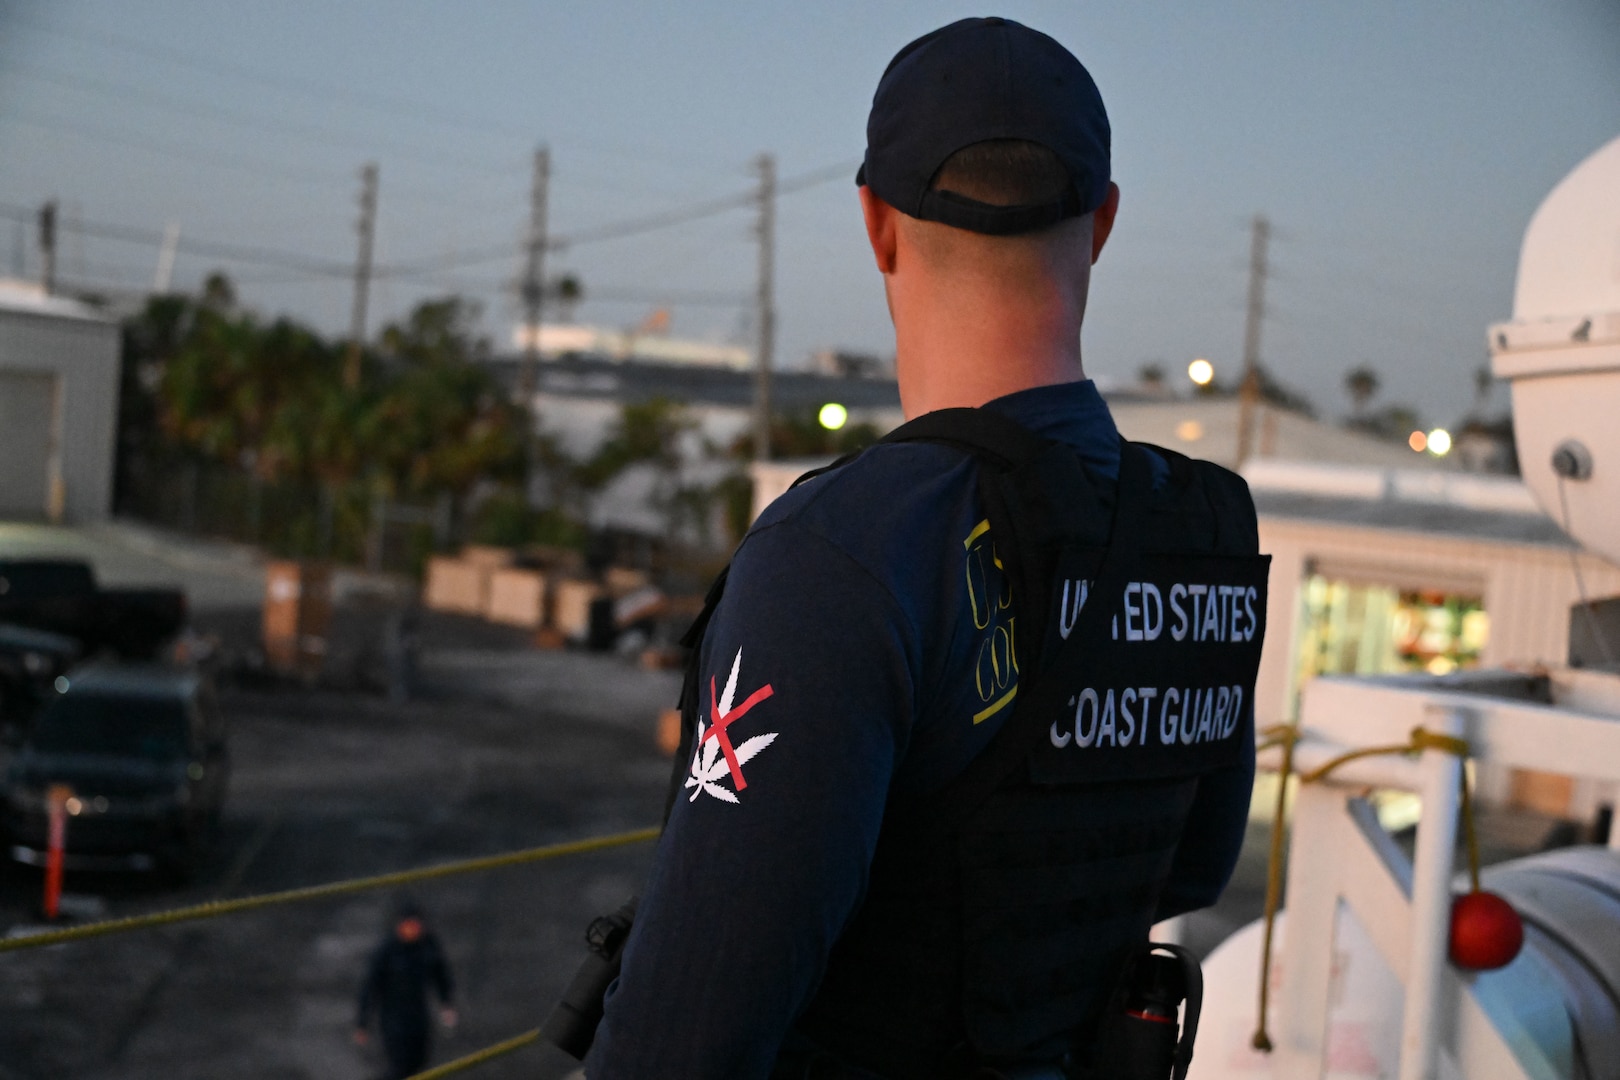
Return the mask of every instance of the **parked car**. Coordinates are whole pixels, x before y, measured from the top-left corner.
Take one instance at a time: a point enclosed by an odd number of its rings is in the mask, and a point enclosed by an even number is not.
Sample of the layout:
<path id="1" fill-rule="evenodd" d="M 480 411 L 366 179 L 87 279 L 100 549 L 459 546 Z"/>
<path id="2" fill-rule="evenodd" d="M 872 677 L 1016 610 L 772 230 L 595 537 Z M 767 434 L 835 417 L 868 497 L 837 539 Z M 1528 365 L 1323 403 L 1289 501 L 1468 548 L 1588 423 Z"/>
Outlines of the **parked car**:
<path id="1" fill-rule="evenodd" d="M 39 705 L 53 695 L 55 680 L 64 675 L 79 657 L 80 646 L 76 640 L 65 636 L 0 622 L 0 742 L 14 742 L 22 737 Z"/>
<path id="2" fill-rule="evenodd" d="M 0 622 L 67 636 L 78 641 L 85 657 L 110 652 L 124 659 L 150 660 L 183 629 L 187 615 L 186 594 L 175 588 L 104 589 L 98 585 L 91 565 L 83 560 L 34 558 L 0 560 Z"/>
<path id="3" fill-rule="evenodd" d="M 41 711 L 8 770 L 3 822 L 13 858 L 35 865 L 44 864 L 48 832 L 48 791 L 53 784 L 70 786 L 65 866 L 71 869 L 162 869 L 183 877 L 190 873 L 218 825 L 229 771 L 225 725 L 209 683 L 196 672 L 152 665 L 95 664 L 72 673 Z"/>

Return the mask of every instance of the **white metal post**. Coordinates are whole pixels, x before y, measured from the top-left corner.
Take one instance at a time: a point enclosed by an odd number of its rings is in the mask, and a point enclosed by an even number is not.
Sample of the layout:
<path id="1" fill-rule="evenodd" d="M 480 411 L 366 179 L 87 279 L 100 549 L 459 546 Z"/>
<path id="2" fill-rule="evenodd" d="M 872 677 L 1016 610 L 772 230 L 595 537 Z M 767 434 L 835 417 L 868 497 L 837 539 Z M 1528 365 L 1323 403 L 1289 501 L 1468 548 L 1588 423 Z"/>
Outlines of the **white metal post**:
<path id="1" fill-rule="evenodd" d="M 1343 810 L 1344 792 L 1328 784 L 1300 785 L 1295 797 L 1287 881 L 1287 930 L 1278 967 L 1282 974 L 1281 991 L 1275 999 L 1276 1015 L 1272 1023 L 1271 1076 L 1283 1080 L 1319 1080 L 1327 1075 L 1327 1052 L 1337 914 L 1341 892 L 1340 863 L 1333 840 L 1333 820 Z"/>
<path id="2" fill-rule="evenodd" d="M 1460 797 L 1461 759 L 1442 750 L 1428 749 L 1420 755 L 1422 812 L 1414 855 L 1411 919 L 1411 950 L 1406 975 L 1399 1080 L 1436 1080 L 1442 1032 L 1451 1013 L 1443 1008 L 1444 974 L 1448 947 L 1453 867 Z M 1444 735 L 1461 736 L 1464 730 L 1464 714 L 1459 710 L 1431 713 L 1430 725 Z"/>

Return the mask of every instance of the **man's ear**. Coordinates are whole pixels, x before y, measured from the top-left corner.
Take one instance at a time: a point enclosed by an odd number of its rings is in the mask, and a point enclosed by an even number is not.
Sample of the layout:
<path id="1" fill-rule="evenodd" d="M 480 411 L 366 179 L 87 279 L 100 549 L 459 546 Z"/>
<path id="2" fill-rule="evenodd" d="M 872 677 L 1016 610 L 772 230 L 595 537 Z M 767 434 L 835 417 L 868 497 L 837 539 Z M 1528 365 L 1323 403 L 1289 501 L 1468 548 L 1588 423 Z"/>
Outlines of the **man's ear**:
<path id="1" fill-rule="evenodd" d="M 862 185 L 858 189 L 866 229 L 878 270 L 885 275 L 893 273 L 896 265 L 897 233 L 899 214 L 895 209 L 872 193 L 868 186 Z"/>
<path id="2" fill-rule="evenodd" d="M 1104 202 L 1093 211 L 1092 246 L 1091 260 L 1093 265 L 1097 262 L 1101 252 L 1111 232 L 1119 204 L 1120 192 L 1117 183 L 1111 182 Z"/>

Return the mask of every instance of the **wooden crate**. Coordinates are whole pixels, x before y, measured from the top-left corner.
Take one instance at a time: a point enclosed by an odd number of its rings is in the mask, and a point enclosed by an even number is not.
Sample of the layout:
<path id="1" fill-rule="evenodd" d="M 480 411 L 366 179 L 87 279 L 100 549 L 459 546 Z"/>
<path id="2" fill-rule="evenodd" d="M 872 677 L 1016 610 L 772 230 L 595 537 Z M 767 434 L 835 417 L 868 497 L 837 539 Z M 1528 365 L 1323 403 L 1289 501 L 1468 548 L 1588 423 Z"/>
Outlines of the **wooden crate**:
<path id="1" fill-rule="evenodd" d="M 424 591 L 423 604 L 431 610 L 482 616 L 487 606 L 488 570 L 475 564 L 470 564 L 458 558 L 435 556 L 429 560 Z"/>
<path id="2" fill-rule="evenodd" d="M 273 669 L 289 674 L 312 676 L 319 672 L 326 653 L 331 619 L 330 568 L 320 564 L 278 560 L 266 564 L 266 590 L 263 608 L 262 634 L 266 659 Z"/>
<path id="3" fill-rule="evenodd" d="M 485 617 L 494 622 L 529 629 L 539 629 L 546 621 L 547 583 L 546 574 L 536 570 L 513 568 L 494 569 L 489 576 Z"/>
<path id="4" fill-rule="evenodd" d="M 512 549 L 485 545 L 470 545 L 463 546 L 459 558 L 465 563 L 483 568 L 486 572 L 511 566 L 515 557 Z"/>

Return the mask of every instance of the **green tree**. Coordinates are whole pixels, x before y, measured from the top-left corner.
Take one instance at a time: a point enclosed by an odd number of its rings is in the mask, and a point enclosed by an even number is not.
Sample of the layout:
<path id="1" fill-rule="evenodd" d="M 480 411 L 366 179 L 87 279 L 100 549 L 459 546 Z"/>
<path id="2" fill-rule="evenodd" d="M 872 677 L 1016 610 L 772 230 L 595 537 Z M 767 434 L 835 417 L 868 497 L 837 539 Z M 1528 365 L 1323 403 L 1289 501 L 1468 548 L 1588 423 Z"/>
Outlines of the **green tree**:
<path id="1" fill-rule="evenodd" d="M 1361 365 L 1347 372 L 1345 379 L 1345 388 L 1352 401 L 1354 415 L 1359 416 L 1363 414 L 1366 407 L 1377 394 L 1380 387 L 1380 382 L 1377 372 L 1367 365 Z"/>
<path id="2" fill-rule="evenodd" d="M 395 492 L 417 494 L 447 491 L 460 503 L 481 479 L 512 480 L 522 472 L 526 414 L 509 398 L 491 372 L 476 361 L 488 353 L 488 343 L 472 334 L 477 308 L 458 298 L 422 302 L 404 321 L 386 327 L 381 336 L 380 370 L 373 378 L 375 398 L 355 420 L 357 434 L 370 451 L 372 462 Z"/>

